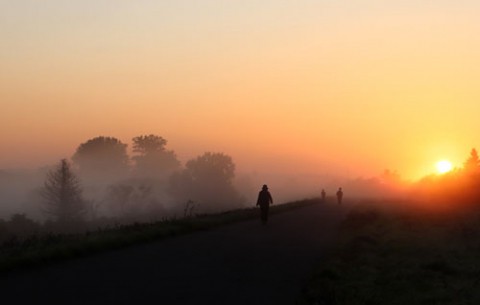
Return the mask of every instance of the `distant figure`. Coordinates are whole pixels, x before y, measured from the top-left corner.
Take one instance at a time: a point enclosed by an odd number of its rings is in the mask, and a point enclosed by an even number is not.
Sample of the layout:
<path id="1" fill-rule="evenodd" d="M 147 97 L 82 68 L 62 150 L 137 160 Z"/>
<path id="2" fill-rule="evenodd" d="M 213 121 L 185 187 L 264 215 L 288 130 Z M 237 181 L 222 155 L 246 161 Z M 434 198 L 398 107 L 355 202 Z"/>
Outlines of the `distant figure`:
<path id="1" fill-rule="evenodd" d="M 325 202 L 326 194 L 325 190 L 323 189 L 322 188 L 321 194 L 321 198 L 322 202 Z"/>
<path id="2" fill-rule="evenodd" d="M 341 204 L 342 203 L 343 193 L 341 186 L 336 193 L 338 204 Z"/>
<path id="3" fill-rule="evenodd" d="M 268 187 L 267 185 L 263 185 L 262 189 L 259 193 L 256 205 L 260 206 L 261 214 L 261 220 L 262 224 L 266 224 L 268 220 L 268 215 L 269 205 L 274 203 L 271 195 L 269 191 L 268 192 Z"/>

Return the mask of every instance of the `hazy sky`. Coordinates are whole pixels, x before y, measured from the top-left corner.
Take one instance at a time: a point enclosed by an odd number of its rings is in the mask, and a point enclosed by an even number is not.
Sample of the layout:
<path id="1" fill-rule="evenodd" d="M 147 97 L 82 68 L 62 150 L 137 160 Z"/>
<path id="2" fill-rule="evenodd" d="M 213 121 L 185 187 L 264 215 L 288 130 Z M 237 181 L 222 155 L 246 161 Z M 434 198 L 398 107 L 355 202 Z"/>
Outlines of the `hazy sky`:
<path id="1" fill-rule="evenodd" d="M 240 170 L 259 170 L 292 171 L 357 176 L 377 175 L 385 169 L 397 170 L 406 178 L 417 178 L 432 171 L 435 162 L 445 158 L 460 166 L 472 147 L 480 148 L 480 5 L 478 1 L 461 1 L 272 0 L 125 1 L 121 0 L 43 1 L 0 0 L 0 168 L 49 164 L 71 155 L 79 144 L 98 135 L 114 136 L 129 144 L 133 136 L 152 133 L 164 136 L 183 161 L 207 151 L 220 151 L 232 156 Z"/>

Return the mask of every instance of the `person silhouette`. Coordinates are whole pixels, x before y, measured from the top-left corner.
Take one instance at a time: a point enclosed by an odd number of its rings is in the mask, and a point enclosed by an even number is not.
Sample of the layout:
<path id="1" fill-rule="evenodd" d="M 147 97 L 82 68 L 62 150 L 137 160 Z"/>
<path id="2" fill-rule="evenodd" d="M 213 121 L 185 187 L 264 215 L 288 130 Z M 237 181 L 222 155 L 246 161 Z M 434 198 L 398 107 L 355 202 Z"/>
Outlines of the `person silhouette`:
<path id="1" fill-rule="evenodd" d="M 342 203 L 343 193 L 341 186 L 336 193 L 338 204 L 341 204 Z"/>
<path id="2" fill-rule="evenodd" d="M 321 198 L 322 202 L 325 202 L 326 194 L 325 190 L 323 189 L 322 188 L 321 194 Z"/>
<path id="3" fill-rule="evenodd" d="M 271 195 L 266 184 L 264 184 L 261 191 L 259 192 L 257 201 L 256 205 L 260 207 L 261 215 L 261 220 L 262 224 L 266 224 L 268 220 L 268 217 L 269 205 L 274 203 Z"/>

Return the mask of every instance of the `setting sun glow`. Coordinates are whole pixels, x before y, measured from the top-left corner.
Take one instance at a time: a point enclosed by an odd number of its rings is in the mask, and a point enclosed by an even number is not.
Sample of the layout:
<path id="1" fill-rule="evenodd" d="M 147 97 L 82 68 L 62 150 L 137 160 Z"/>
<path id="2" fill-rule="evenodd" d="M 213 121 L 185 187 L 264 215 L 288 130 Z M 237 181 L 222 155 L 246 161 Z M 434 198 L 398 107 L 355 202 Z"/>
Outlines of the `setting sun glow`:
<path id="1" fill-rule="evenodd" d="M 380 1 L 323 1 L 301 0 L 293 1 L 195 0 L 173 1 L 128 0 L 104 1 L 0 1 L 0 38 L 4 47 L 0 48 L 0 172 L 13 168 L 34 168 L 56 164 L 63 158 L 70 158 L 81 143 L 98 136 L 115 137 L 132 150 L 132 138 L 153 133 L 168 141 L 167 148 L 175 152 L 182 164 L 208 151 L 225 153 L 234 159 L 239 179 L 242 174 L 261 177 L 273 175 L 289 181 L 293 177 L 337 177 L 341 178 L 376 177 L 386 169 L 397 170 L 402 180 L 415 181 L 427 175 L 447 172 L 451 166 L 443 158 L 459 166 L 471 147 L 480 148 L 477 132 L 480 94 L 478 86 L 480 59 L 480 1 Z M 324 182 L 310 180 L 315 186 Z"/>
<path id="2" fill-rule="evenodd" d="M 447 160 L 444 160 L 437 162 L 436 165 L 437 172 L 440 174 L 443 174 L 448 172 L 452 170 L 452 163 Z"/>

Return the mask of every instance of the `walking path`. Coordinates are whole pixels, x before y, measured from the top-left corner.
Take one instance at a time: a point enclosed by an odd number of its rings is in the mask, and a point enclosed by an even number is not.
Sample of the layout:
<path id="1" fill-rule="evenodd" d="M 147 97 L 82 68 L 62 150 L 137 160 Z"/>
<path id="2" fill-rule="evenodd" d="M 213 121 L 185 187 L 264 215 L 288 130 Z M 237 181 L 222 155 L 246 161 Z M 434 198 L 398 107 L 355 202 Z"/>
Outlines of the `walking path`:
<path id="1" fill-rule="evenodd" d="M 241 304 L 294 304 L 313 267 L 321 258 L 328 241 L 334 239 L 343 213 L 339 207 L 318 204 L 271 216 L 266 226 L 262 226 L 259 220 L 242 222 L 211 230 L 132 247 L 19 272 L 0 277 L 0 300 L 5 304 L 174 304 L 220 304 L 224 305 Z"/>

